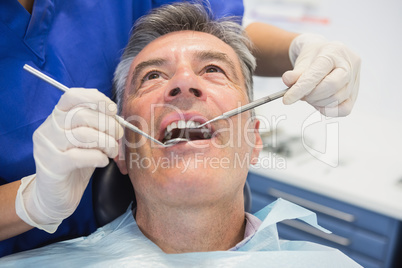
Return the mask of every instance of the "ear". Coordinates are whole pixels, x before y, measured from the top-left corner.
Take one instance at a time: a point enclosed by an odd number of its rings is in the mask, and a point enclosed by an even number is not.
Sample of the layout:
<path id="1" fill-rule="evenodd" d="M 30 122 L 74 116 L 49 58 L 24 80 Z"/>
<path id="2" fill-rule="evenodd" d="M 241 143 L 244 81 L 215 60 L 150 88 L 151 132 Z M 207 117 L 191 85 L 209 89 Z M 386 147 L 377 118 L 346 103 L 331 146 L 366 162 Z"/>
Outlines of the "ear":
<path id="1" fill-rule="evenodd" d="M 125 159 L 125 149 L 122 140 L 124 139 L 121 139 L 119 143 L 119 151 L 118 155 L 114 158 L 114 160 L 118 167 L 121 173 L 124 175 L 128 174 L 128 171 Z"/>
<path id="2" fill-rule="evenodd" d="M 261 137 L 259 131 L 260 122 L 258 119 L 254 119 L 254 127 L 255 143 L 252 153 L 251 164 L 253 165 L 257 164 L 258 161 L 258 157 L 260 152 L 263 147 L 263 145 Z"/>

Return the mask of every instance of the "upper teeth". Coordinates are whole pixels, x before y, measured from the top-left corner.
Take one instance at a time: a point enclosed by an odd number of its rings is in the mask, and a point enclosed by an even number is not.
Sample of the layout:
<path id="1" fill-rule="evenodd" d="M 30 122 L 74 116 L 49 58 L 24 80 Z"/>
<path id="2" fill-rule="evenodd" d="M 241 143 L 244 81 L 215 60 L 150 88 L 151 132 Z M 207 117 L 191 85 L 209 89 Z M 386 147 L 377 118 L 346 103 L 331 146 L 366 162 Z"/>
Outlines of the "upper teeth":
<path id="1" fill-rule="evenodd" d="M 167 132 L 171 132 L 173 128 L 174 129 L 176 128 L 180 129 L 191 128 L 195 128 L 199 126 L 201 124 L 197 122 L 195 122 L 190 120 L 186 122 L 185 120 L 178 120 L 180 121 L 173 122 L 167 126 Z"/>

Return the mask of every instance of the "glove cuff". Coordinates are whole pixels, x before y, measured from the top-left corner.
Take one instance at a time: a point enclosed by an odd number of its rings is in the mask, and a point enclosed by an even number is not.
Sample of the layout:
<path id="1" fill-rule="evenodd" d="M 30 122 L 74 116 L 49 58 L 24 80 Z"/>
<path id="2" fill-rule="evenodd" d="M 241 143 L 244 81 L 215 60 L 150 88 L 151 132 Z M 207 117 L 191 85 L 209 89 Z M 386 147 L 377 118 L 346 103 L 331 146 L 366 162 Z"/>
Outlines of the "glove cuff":
<path id="1" fill-rule="evenodd" d="M 303 47 L 307 44 L 317 43 L 321 44 L 327 42 L 328 42 L 326 38 L 324 36 L 316 34 L 306 33 L 304 33 L 299 35 L 293 39 L 289 48 L 289 57 L 293 67 L 295 66 L 296 59 L 298 58 Z"/>
<path id="2" fill-rule="evenodd" d="M 41 230 L 43 230 L 49 233 L 54 233 L 57 229 L 61 222 L 61 221 L 49 224 L 41 224 L 36 221 L 31 215 L 37 213 L 41 215 L 43 214 L 40 209 L 36 205 L 38 201 L 34 194 L 34 189 L 36 185 L 35 177 L 36 179 L 36 174 L 31 175 L 21 179 L 21 184 L 18 190 L 15 205 L 17 215 L 26 223 Z M 29 209 L 27 209 L 27 204 L 29 204 Z M 31 214 L 28 213 L 28 210 Z"/>

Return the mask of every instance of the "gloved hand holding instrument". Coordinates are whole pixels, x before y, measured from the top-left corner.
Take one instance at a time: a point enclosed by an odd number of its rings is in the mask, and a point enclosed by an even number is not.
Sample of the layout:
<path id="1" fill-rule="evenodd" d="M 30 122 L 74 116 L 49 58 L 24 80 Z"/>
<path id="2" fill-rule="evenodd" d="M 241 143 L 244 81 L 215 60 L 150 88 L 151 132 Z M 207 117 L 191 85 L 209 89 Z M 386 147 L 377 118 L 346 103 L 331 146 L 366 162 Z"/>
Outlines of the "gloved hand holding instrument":
<path id="1" fill-rule="evenodd" d="M 285 84 L 290 88 L 282 100 L 286 104 L 291 104 L 299 100 L 304 100 L 310 104 L 323 114 L 330 117 L 345 116 L 350 113 L 357 98 L 359 86 L 361 58 L 341 43 L 337 42 L 330 42 L 320 35 L 312 34 L 301 34 L 294 39 L 291 44 L 289 50 L 289 55 L 294 69 L 283 74 L 282 78 Z"/>
<path id="2" fill-rule="evenodd" d="M 19 217 L 30 225 L 51 233 L 55 232 L 62 221 L 73 213 L 81 200 L 83 193 L 95 168 L 107 166 L 110 158 L 116 157 L 118 150 L 118 141 L 123 135 L 123 130 L 115 117 L 117 109 L 116 104 L 96 89 L 71 88 L 63 94 L 52 113 L 34 133 L 33 137 L 34 145 L 34 156 L 36 168 L 36 174 L 23 178 L 17 194 L 16 203 L 16 211 Z"/>

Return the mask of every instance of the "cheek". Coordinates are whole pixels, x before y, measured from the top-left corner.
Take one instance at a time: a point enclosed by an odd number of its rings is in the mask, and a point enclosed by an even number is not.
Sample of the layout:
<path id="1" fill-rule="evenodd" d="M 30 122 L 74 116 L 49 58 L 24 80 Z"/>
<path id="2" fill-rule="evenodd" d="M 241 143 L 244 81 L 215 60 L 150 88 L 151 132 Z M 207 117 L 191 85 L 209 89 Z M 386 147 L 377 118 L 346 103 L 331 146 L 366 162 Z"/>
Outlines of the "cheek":
<path id="1" fill-rule="evenodd" d="M 154 94 L 148 94 L 150 95 L 138 96 L 126 96 L 126 100 L 124 104 L 123 110 L 123 114 L 126 120 L 131 118 L 134 122 L 129 122 L 138 126 L 137 124 L 143 125 L 150 117 L 153 103 L 157 103 L 157 100 L 153 96 Z"/>
<path id="2" fill-rule="evenodd" d="M 235 85 L 231 83 L 226 83 L 225 85 L 217 89 L 216 87 L 208 87 L 212 90 L 208 90 L 208 94 L 215 103 L 221 108 L 222 112 L 226 112 L 246 104 L 248 99 L 244 89 Z"/>
<path id="3" fill-rule="evenodd" d="M 169 81 L 167 78 L 164 78 L 160 77 L 162 78 L 150 80 L 143 83 L 139 89 L 137 89 L 136 97 L 140 98 L 145 97 L 149 94 L 155 95 L 157 91 L 162 90 L 168 85 Z"/>
<path id="4" fill-rule="evenodd" d="M 150 80 L 148 85 L 136 90 L 132 89 L 134 92 L 128 93 L 129 90 L 126 90 L 126 93 L 124 97 L 125 100 L 123 110 L 123 115 L 130 116 L 134 114 L 139 115 L 145 118 L 149 114 L 152 109 L 152 104 L 159 103 L 163 102 L 164 91 L 167 82 L 164 79 L 163 81 L 157 80 L 156 81 Z"/>
<path id="5" fill-rule="evenodd" d="M 249 111 L 248 111 L 238 115 L 232 117 L 234 121 L 235 129 L 233 136 L 236 140 L 236 146 L 242 151 L 247 153 L 248 151 L 249 153 L 252 148 L 254 148 L 256 142 L 254 124 Z"/>
<path id="6" fill-rule="evenodd" d="M 138 128 L 144 132 L 152 135 L 154 130 L 151 124 L 151 106 L 150 102 L 140 100 L 136 98 L 127 99 L 123 108 L 123 116 L 125 120 Z M 141 135 L 134 132 L 126 128 L 125 135 L 126 145 L 136 149 L 145 143 L 146 143 L 147 139 Z"/>

